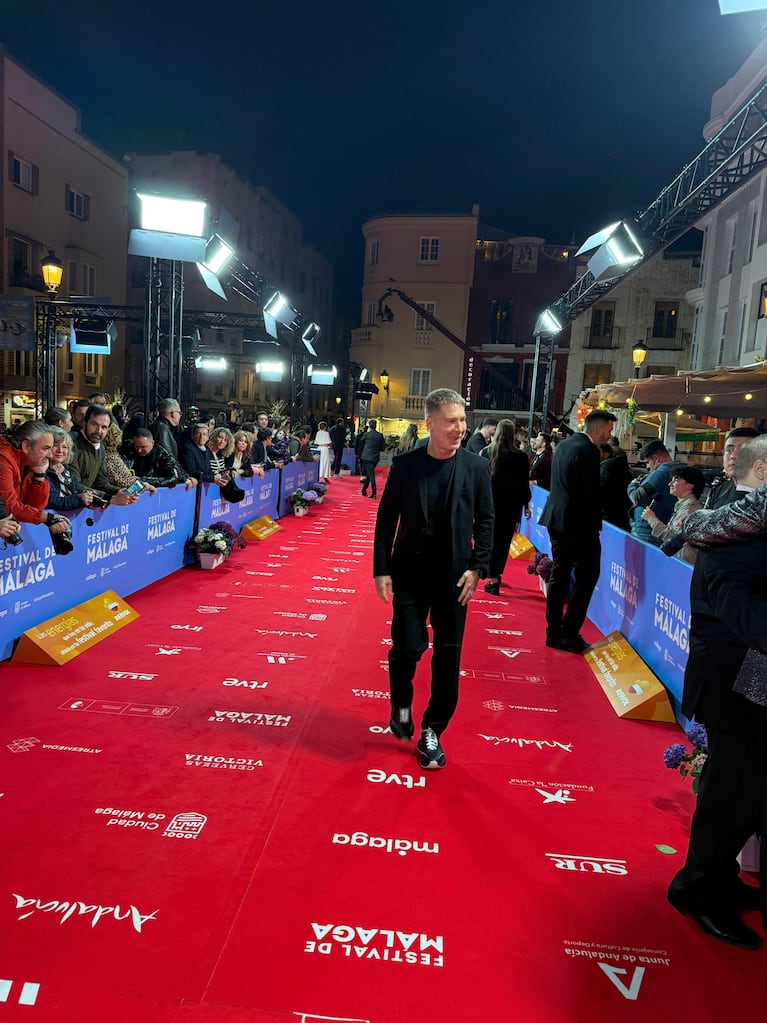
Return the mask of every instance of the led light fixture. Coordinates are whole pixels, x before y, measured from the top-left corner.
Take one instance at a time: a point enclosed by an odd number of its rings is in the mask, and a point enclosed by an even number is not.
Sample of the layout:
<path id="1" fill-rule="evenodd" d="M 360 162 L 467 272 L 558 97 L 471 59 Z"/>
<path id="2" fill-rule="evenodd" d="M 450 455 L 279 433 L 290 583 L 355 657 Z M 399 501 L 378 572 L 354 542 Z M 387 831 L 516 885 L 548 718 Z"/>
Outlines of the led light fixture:
<path id="1" fill-rule="evenodd" d="M 118 334 L 113 322 L 103 317 L 94 317 L 86 319 L 80 319 L 75 326 L 74 320 L 70 320 L 70 329 L 69 333 L 70 351 L 76 354 L 91 354 L 110 355 L 113 341 L 117 340 Z"/>
<path id="2" fill-rule="evenodd" d="M 140 228 L 130 231 L 128 254 L 199 263 L 203 263 L 206 257 L 207 232 L 206 228 L 207 212 L 207 203 L 197 200 L 174 199 L 162 196 L 137 193 L 140 203 Z"/>
<path id="3" fill-rule="evenodd" d="M 269 382 L 278 382 L 282 380 L 284 375 L 285 365 L 282 361 L 276 360 L 264 360 L 256 363 L 255 368 L 262 381 Z"/>
<path id="4" fill-rule="evenodd" d="M 534 334 L 540 334 L 546 336 L 552 336 L 561 332 L 563 328 L 563 324 L 552 310 L 548 308 L 541 313 L 536 322 L 534 330 Z"/>
<path id="5" fill-rule="evenodd" d="M 195 368 L 213 371 L 224 371 L 227 367 L 227 360 L 223 357 L 199 356 L 195 358 Z"/>
<path id="6" fill-rule="evenodd" d="M 333 384 L 337 376 L 337 367 L 329 365 L 310 364 L 308 368 L 308 375 L 312 384 Z"/>

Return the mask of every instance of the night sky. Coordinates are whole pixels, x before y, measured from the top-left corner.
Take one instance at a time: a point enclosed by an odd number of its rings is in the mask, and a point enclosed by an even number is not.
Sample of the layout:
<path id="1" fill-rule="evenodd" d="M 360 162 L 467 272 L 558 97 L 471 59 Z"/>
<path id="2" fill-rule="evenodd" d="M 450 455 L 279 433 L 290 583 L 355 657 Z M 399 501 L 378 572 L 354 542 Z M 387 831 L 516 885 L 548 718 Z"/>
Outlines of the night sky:
<path id="1" fill-rule="evenodd" d="M 290 2 L 167 3 L 138 0 L 122 5 L 84 0 L 69 4 L 0 0 L 0 40 L 14 57 L 82 110 L 83 132 L 114 155 L 180 149 L 216 152 L 248 181 L 270 188 L 305 224 L 305 238 L 333 261 L 338 299 L 356 316 L 362 265 L 361 223 L 373 213 L 407 209 L 466 212 L 478 201 L 483 221 L 513 233 L 541 235 L 552 241 L 581 240 L 613 219 L 643 209 L 703 146 L 701 130 L 709 114 L 711 93 L 732 75 L 761 38 L 767 12 L 721 17 L 716 0 L 449 0 Z"/>

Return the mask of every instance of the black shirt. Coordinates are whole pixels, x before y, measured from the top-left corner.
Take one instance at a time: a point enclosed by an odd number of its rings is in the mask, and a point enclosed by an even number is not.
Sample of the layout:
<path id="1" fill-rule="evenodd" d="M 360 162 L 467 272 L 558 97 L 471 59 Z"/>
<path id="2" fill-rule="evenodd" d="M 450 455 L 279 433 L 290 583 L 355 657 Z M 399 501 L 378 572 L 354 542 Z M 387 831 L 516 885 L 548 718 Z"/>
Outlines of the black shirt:
<path id="1" fill-rule="evenodd" d="M 450 501 L 455 472 L 455 458 L 438 459 L 428 455 L 426 466 L 427 514 L 426 549 L 429 554 L 434 554 L 439 561 L 445 561 L 445 551 L 449 549 L 451 532 L 449 513 Z"/>

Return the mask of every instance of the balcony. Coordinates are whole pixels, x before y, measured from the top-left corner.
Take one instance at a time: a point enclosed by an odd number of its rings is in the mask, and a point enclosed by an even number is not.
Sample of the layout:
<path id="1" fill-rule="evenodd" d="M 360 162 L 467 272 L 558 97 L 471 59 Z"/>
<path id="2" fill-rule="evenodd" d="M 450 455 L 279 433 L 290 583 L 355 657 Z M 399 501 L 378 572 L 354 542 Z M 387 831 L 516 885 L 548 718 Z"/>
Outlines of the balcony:
<path id="1" fill-rule="evenodd" d="M 351 329 L 351 346 L 371 344 L 376 343 L 379 339 L 379 328 L 371 325 Z"/>
<path id="2" fill-rule="evenodd" d="M 425 396 L 420 396 L 408 395 L 401 398 L 402 406 L 403 411 L 407 413 L 416 413 L 420 419 L 423 417 Z"/>

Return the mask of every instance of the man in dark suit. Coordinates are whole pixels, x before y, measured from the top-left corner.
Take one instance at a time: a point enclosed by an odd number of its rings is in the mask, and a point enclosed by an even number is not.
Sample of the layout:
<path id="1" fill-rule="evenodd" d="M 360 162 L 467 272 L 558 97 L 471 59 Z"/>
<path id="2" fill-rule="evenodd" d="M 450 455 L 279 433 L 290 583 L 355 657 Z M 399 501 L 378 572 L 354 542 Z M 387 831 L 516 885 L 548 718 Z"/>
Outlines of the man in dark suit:
<path id="1" fill-rule="evenodd" d="M 342 459 L 346 441 L 346 431 L 345 420 L 339 416 L 334 427 L 331 428 L 330 433 L 333 455 L 332 476 L 339 476 L 341 468 Z"/>
<path id="2" fill-rule="evenodd" d="M 760 908 L 767 920 L 767 898 L 760 898 L 760 891 L 739 879 L 738 853 L 753 833 L 761 833 L 765 799 L 765 737 L 767 733 L 767 710 L 731 690 L 749 646 L 767 653 L 767 535 L 764 531 L 700 551 L 694 568 L 690 593 L 691 619 L 688 661 L 685 672 L 682 712 L 705 725 L 708 735 L 708 756 L 702 772 L 685 864 L 672 880 L 667 896 L 672 906 L 689 917 L 709 936 L 751 951 L 763 944 L 761 938 L 741 921 L 738 911 Z M 767 435 L 742 444 L 732 473 L 740 485 L 760 489 L 767 481 Z M 762 844 L 761 874 L 767 872 L 767 845 Z"/>
<path id="3" fill-rule="evenodd" d="M 428 446 L 414 448 L 394 460 L 378 511 L 374 543 L 374 575 L 377 595 L 386 603 L 393 597 L 392 646 L 388 656 L 391 699 L 390 729 L 397 738 L 408 741 L 415 734 L 412 715 L 413 681 L 417 664 L 429 644 L 426 622 L 429 617 L 433 634 L 431 696 L 422 719 L 417 751 L 422 769 L 442 769 L 447 761 L 440 740 L 457 706 L 461 649 L 468 603 L 480 579 L 486 576 L 493 535 L 493 501 L 487 461 L 465 451 L 460 444 L 466 428 L 465 401 L 456 391 L 439 388 L 425 398 L 425 414 L 429 437 Z"/>
<path id="4" fill-rule="evenodd" d="M 367 496 L 368 484 L 371 489 L 370 499 L 375 499 L 377 495 L 375 468 L 379 461 L 381 452 L 385 449 L 386 443 L 384 437 L 376 428 L 376 421 L 371 419 L 364 434 L 359 454 L 362 474 L 362 496 Z"/>
<path id="5" fill-rule="evenodd" d="M 586 417 L 583 433 L 575 433 L 557 446 L 552 461 L 551 488 L 539 522 L 548 528 L 552 549 L 552 571 L 547 594 L 546 621 L 546 646 L 581 654 L 589 646 L 580 635 L 594 588 L 599 578 L 601 550 L 599 535 L 601 530 L 600 479 L 600 445 L 607 442 L 616 419 L 615 414 L 597 408 Z M 574 582 L 568 598 L 571 577 L 574 571 Z"/>

